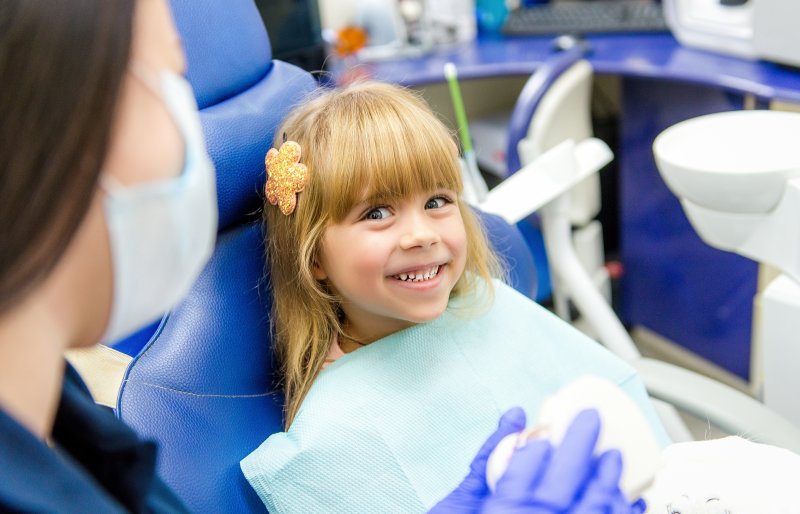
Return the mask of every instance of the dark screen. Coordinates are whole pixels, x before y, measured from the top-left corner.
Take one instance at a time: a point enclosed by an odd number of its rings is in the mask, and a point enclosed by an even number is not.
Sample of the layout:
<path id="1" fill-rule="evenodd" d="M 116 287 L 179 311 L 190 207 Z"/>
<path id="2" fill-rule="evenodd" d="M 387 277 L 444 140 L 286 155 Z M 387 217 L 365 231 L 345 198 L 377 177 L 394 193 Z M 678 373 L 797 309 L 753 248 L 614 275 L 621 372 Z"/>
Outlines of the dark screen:
<path id="1" fill-rule="evenodd" d="M 273 57 L 296 65 L 308 71 L 317 71 L 323 68 L 325 57 L 325 48 L 321 35 L 321 29 L 319 11 L 316 0 L 256 0 L 256 4 L 267 29 L 272 47 Z"/>

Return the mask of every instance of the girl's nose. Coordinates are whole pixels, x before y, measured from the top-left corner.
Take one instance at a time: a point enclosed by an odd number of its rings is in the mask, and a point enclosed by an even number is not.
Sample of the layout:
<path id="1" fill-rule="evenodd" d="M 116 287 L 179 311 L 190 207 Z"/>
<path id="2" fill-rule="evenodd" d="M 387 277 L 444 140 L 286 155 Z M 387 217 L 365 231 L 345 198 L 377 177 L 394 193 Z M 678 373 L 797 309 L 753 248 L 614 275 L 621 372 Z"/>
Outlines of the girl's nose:
<path id="1" fill-rule="evenodd" d="M 438 232 L 425 218 L 425 216 L 415 216 L 405 224 L 403 233 L 400 238 L 400 247 L 405 250 L 416 248 L 427 248 L 439 242 L 441 238 Z"/>

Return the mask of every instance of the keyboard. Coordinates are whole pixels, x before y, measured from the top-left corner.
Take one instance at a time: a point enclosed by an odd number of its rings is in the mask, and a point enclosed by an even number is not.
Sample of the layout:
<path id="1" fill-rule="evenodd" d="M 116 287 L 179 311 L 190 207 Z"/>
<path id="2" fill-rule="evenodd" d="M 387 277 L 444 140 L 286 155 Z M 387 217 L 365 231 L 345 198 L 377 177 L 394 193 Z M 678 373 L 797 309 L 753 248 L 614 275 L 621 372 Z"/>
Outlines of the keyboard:
<path id="1" fill-rule="evenodd" d="M 669 30 L 665 22 L 661 5 L 653 2 L 637 0 L 585 0 L 579 1 L 571 0 L 518 9 L 510 12 L 502 29 L 504 35 L 515 36 L 574 34 L 577 35 L 599 33 L 651 32 L 665 32 Z"/>

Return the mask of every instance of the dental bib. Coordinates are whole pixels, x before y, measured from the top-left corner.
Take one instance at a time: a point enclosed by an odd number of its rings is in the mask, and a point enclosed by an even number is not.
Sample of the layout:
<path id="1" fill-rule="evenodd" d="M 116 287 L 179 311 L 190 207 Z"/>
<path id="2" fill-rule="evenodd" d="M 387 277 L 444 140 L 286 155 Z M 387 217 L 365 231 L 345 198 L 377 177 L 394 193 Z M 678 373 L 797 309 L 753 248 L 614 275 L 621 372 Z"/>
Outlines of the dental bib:
<path id="1" fill-rule="evenodd" d="M 495 430 L 501 414 L 511 407 L 522 406 L 530 419 L 536 419 L 542 400 L 573 380 L 588 374 L 605 378 L 623 389 L 640 407 L 663 446 L 669 441 L 649 402 L 642 383 L 631 367 L 566 323 L 506 285 L 496 282 L 492 306 L 471 316 L 459 308 L 451 308 L 437 320 L 408 328 L 339 358 L 318 376 L 288 432 L 275 433 L 241 462 L 242 471 L 272 514 L 301 513 L 423 513 L 448 494 L 467 474 L 471 460 L 486 438 Z"/>

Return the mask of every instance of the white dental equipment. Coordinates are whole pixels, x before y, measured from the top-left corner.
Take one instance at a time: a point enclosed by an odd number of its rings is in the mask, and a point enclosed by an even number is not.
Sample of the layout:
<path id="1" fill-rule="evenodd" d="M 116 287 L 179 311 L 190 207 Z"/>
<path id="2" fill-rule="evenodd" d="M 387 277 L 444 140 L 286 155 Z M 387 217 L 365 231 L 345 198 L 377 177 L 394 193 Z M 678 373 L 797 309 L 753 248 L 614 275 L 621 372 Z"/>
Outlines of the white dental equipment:
<path id="1" fill-rule="evenodd" d="M 642 357 L 627 331 L 580 262 L 572 241 L 569 217 L 569 191 L 576 184 L 600 170 L 613 156 L 607 145 L 599 139 L 590 138 L 576 143 L 569 139 L 541 155 L 490 191 L 485 201 L 478 206 L 481 210 L 499 215 L 513 224 L 537 210 L 541 216 L 543 233 L 552 272 L 559 279 L 600 342 L 635 367 L 640 374 L 651 397 L 664 403 L 655 402 L 655 406 L 673 441 L 689 441 L 691 436 L 672 406 L 682 409 L 710 422 L 727 433 L 744 433 L 753 440 L 783 447 L 800 453 L 800 428 L 758 401 L 730 387 L 691 371 L 665 362 Z"/>
<path id="2" fill-rule="evenodd" d="M 755 336 L 762 346 L 763 362 L 763 397 L 765 404 L 800 427 L 800 406 L 796 398 L 800 383 L 797 367 L 800 362 L 800 343 L 796 340 L 800 329 L 800 114 L 774 111 L 735 111 L 702 116 L 679 123 L 667 129 L 656 138 L 653 148 L 659 170 L 667 185 L 679 198 L 689 220 L 702 239 L 711 246 L 745 256 L 777 268 L 782 274 L 768 285 L 762 295 L 760 317 Z"/>
<path id="3" fill-rule="evenodd" d="M 664 0 L 663 5 L 665 19 L 674 36 L 684 45 L 706 49 L 753 59 L 759 58 L 800 67 L 800 31 L 797 24 L 800 19 L 800 2 L 786 0 Z"/>
<path id="4" fill-rule="evenodd" d="M 663 0 L 663 10 L 666 23 L 677 40 L 685 46 L 691 46 L 754 59 L 756 55 L 753 40 L 753 16 L 754 6 L 752 1 L 746 2 L 742 5 L 732 6 L 723 5 L 719 0 Z"/>

